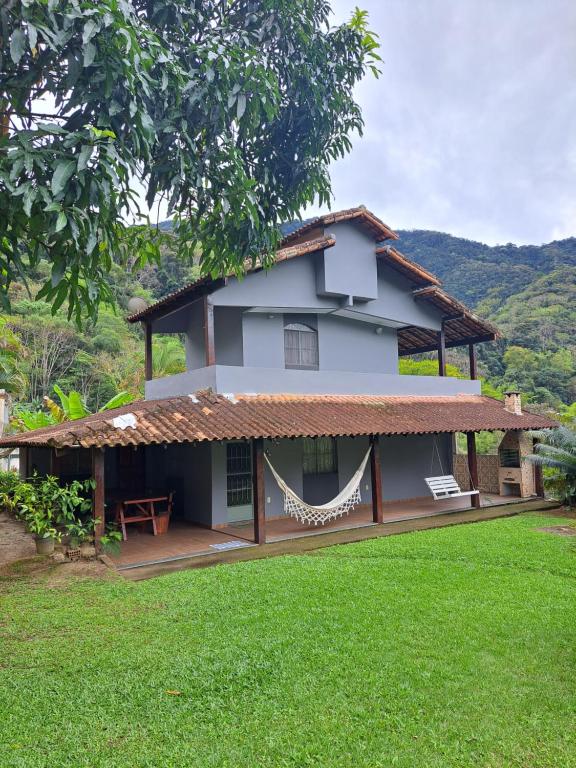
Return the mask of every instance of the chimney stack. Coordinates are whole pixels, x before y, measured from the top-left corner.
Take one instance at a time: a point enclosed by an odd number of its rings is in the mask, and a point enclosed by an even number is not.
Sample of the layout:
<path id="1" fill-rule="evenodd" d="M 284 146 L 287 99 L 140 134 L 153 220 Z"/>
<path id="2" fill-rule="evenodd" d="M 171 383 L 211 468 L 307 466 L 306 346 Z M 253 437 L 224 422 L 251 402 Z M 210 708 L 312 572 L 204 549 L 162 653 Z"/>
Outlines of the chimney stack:
<path id="1" fill-rule="evenodd" d="M 504 408 L 509 412 L 516 415 L 522 415 L 522 409 L 520 391 L 507 391 L 504 395 Z"/>

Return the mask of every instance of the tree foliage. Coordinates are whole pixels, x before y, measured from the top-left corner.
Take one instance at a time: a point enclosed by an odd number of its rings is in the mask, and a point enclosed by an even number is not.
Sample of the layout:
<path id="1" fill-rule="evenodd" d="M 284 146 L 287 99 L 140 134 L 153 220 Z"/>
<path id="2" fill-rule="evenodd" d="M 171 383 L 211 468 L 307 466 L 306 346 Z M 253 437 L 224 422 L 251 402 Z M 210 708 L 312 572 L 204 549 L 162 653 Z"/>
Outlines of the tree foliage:
<path id="1" fill-rule="evenodd" d="M 136 252 L 138 266 L 158 256 L 162 239 L 176 236 L 179 253 L 191 255 L 201 243 L 203 271 L 213 273 L 242 272 L 245 260 L 270 262 L 278 239 L 278 222 L 295 218 L 309 202 L 330 203 L 329 162 L 349 152 L 352 132 L 362 131 L 362 117 L 352 91 L 369 69 L 377 73 L 377 42 L 368 29 L 366 13 L 356 10 L 348 24 L 330 26 L 330 4 L 324 0 L 237 0 L 233 2 L 173 0 L 5 0 L 0 10 L 0 261 L 3 277 L 1 294 L 5 299 L 10 281 L 27 276 L 43 256 L 52 268 L 39 294 L 57 308 L 67 302 L 68 311 L 79 320 L 87 309 L 93 316 L 101 299 L 113 299 L 105 278 L 114 257 L 129 263 Z M 127 227 L 123 222 L 138 209 L 134 180 L 142 184 L 149 209 L 164 199 L 174 217 L 174 236 L 146 227 Z"/>
<path id="2" fill-rule="evenodd" d="M 541 441 L 535 446 L 535 453 L 527 458 L 533 463 L 542 466 L 546 469 L 545 478 L 547 485 L 554 493 L 558 494 L 562 502 L 572 506 L 576 500 L 576 431 L 566 426 L 551 430 L 544 430 L 535 434 Z"/>

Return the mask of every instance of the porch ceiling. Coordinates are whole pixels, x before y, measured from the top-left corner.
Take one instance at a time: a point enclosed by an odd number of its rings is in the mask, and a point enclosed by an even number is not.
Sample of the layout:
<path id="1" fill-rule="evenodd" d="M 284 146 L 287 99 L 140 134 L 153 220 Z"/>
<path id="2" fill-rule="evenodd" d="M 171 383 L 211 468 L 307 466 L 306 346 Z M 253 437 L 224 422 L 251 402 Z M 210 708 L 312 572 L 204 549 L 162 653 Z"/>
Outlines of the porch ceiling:
<path id="1" fill-rule="evenodd" d="M 536 429 L 557 426 L 554 421 L 546 417 L 526 412 L 516 415 L 505 410 L 502 402 L 484 396 L 466 395 L 430 397 L 303 395 L 217 395 L 208 390 L 191 395 L 137 402 L 112 411 L 92 415 L 83 419 L 18 435 L 7 436 L 0 441 L 0 446 L 102 447 L 109 446 L 180 443 L 259 438 L 289 438 L 307 436 L 355 436 L 375 434 L 387 435 L 468 432 L 485 430 Z M 129 413 L 127 420 L 116 418 Z"/>

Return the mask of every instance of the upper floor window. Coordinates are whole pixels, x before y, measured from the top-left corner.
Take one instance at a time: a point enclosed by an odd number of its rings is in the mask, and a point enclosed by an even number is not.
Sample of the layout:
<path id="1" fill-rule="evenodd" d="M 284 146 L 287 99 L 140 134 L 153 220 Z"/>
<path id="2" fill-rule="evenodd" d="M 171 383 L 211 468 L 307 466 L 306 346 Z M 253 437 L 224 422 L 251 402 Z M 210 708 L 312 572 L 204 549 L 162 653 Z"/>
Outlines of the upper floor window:
<path id="1" fill-rule="evenodd" d="M 318 370 L 319 366 L 318 341 L 318 335 L 315 329 L 302 323 L 290 323 L 285 326 L 284 330 L 285 368 L 296 369 Z"/>

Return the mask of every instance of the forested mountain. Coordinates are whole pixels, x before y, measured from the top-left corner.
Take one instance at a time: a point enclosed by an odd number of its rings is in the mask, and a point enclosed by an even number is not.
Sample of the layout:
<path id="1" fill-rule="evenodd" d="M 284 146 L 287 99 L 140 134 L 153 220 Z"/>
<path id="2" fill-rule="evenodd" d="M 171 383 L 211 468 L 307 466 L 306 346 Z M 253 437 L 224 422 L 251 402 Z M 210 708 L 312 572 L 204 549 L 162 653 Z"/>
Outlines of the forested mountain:
<path id="1" fill-rule="evenodd" d="M 495 383 L 505 386 L 516 385 L 536 401 L 558 406 L 560 400 L 567 404 L 576 398 L 576 237 L 537 246 L 500 245 L 495 247 L 434 231 L 399 231 L 398 249 L 439 276 L 446 290 L 498 326 L 504 337 L 500 343 L 482 345 L 480 352 L 485 371 Z"/>

